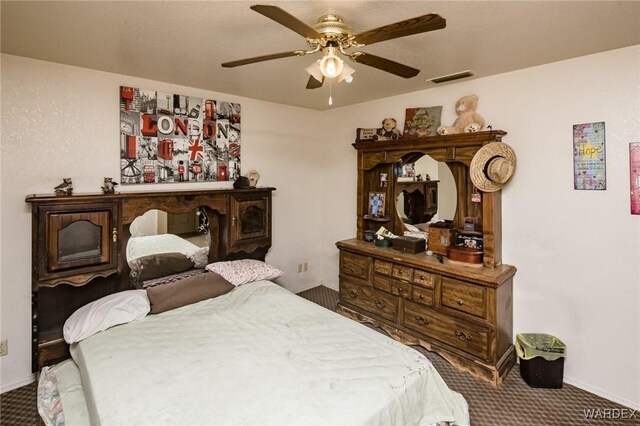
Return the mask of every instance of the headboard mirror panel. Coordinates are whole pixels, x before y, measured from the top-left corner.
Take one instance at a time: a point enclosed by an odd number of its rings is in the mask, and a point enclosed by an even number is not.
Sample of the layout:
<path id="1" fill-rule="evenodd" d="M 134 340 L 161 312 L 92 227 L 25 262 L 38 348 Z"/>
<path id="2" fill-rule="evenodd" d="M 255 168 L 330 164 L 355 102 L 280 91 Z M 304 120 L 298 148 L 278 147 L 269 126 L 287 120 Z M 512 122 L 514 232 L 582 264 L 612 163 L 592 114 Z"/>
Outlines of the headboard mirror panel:
<path id="1" fill-rule="evenodd" d="M 142 276 L 139 269 L 140 265 L 164 261 L 169 264 L 179 254 L 184 256 L 184 263 L 178 258 L 178 267 L 174 272 L 184 272 L 190 260 L 194 264 L 188 269 L 202 268 L 208 264 L 212 240 L 209 230 L 209 209 L 204 206 L 200 206 L 195 209 L 182 213 L 171 213 L 158 209 L 151 209 L 134 219 L 129 226 L 129 236 L 125 250 L 126 265 L 132 270 L 129 275 L 134 286 L 139 287 L 143 285 Z M 167 265 L 163 270 L 168 273 L 170 270 Z M 214 242 L 218 244 L 218 237 Z"/>

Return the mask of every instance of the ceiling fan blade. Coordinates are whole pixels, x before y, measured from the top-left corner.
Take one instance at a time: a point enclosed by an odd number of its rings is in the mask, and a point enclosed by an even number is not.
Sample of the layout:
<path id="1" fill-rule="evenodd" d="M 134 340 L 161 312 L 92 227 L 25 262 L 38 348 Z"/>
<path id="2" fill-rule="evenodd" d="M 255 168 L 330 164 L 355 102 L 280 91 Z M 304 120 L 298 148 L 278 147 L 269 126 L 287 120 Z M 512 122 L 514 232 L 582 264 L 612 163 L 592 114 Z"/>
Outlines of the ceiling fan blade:
<path id="1" fill-rule="evenodd" d="M 403 37 L 420 33 L 441 29 L 446 27 L 446 20 L 437 14 L 428 14 L 422 16 L 416 17 L 384 26 L 355 35 L 353 38 L 356 43 L 363 45 L 367 45 L 400 37 Z"/>
<path id="2" fill-rule="evenodd" d="M 405 78 L 410 78 L 416 76 L 420 71 L 420 70 L 377 56 L 367 53 L 361 52 L 357 52 L 357 54 L 353 54 L 351 57 L 355 62 L 370 66 Z"/>
<path id="3" fill-rule="evenodd" d="M 276 59 L 289 57 L 294 56 L 299 56 L 299 51 L 292 51 L 288 52 L 284 52 L 261 56 L 239 60 L 223 63 L 221 65 L 226 68 L 231 68 L 244 65 Z"/>
<path id="4" fill-rule="evenodd" d="M 315 39 L 321 39 L 322 35 L 313 28 L 277 6 L 265 5 L 254 5 L 249 8 L 271 19 L 292 30 L 306 38 Z"/>
<path id="5" fill-rule="evenodd" d="M 311 76 L 310 76 L 306 86 L 306 89 L 314 89 L 322 87 L 324 81 L 324 77 L 323 76 L 322 81 L 318 81 L 315 77 Z"/>

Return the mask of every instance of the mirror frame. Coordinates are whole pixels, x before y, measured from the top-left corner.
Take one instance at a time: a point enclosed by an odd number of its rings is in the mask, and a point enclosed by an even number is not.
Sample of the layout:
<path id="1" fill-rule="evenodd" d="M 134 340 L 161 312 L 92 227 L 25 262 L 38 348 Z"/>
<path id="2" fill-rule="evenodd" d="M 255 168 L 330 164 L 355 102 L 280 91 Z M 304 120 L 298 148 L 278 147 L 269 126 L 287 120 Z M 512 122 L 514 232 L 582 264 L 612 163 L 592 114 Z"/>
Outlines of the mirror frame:
<path id="1" fill-rule="evenodd" d="M 457 206 L 453 225 L 459 229 L 464 229 L 464 217 L 474 215 L 480 217 L 483 237 L 483 267 L 494 268 L 502 263 L 501 238 L 501 191 L 491 192 L 480 192 L 482 203 L 471 203 L 471 196 L 474 191 L 469 172 L 471 161 L 478 150 L 485 145 L 494 142 L 500 142 L 507 133 L 500 129 L 480 132 L 459 134 L 378 142 L 366 141 L 358 141 L 351 145 L 357 150 L 357 168 L 358 172 L 357 189 L 357 239 L 363 242 L 365 231 L 383 226 L 395 233 L 404 227 L 396 213 L 384 221 L 367 218 L 368 195 L 372 188 L 377 188 L 381 171 L 392 175 L 395 162 L 409 153 L 418 153 L 430 155 L 433 159 L 447 163 L 453 174 L 457 187 Z M 389 186 L 386 190 L 389 198 L 395 191 L 393 180 L 389 179 Z"/>

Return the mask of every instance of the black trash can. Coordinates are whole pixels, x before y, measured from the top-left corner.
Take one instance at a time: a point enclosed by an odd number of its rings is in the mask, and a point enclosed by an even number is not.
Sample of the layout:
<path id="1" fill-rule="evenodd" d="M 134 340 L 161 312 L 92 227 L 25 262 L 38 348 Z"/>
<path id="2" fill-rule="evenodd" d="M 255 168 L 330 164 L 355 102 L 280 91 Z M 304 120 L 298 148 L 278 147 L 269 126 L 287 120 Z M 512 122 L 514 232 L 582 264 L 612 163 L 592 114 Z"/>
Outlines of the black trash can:
<path id="1" fill-rule="evenodd" d="M 516 351 L 520 360 L 520 372 L 521 376 L 530 387 L 541 388 L 562 388 L 563 384 L 563 378 L 564 360 L 566 357 L 566 346 L 561 340 L 554 336 L 548 334 L 536 333 L 523 333 L 516 336 Z"/>

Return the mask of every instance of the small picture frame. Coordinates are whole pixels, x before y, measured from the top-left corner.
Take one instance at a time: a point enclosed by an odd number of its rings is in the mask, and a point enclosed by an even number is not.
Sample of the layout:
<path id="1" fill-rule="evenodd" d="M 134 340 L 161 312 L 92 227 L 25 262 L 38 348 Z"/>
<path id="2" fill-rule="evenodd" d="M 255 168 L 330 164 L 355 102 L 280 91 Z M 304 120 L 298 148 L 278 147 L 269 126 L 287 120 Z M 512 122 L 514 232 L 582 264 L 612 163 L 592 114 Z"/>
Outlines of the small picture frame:
<path id="1" fill-rule="evenodd" d="M 368 212 L 369 216 L 378 218 L 385 216 L 385 193 L 381 192 L 369 192 L 369 203 Z"/>
<path id="2" fill-rule="evenodd" d="M 386 173 L 380 173 L 380 187 L 387 187 L 388 183 L 388 174 Z"/>

